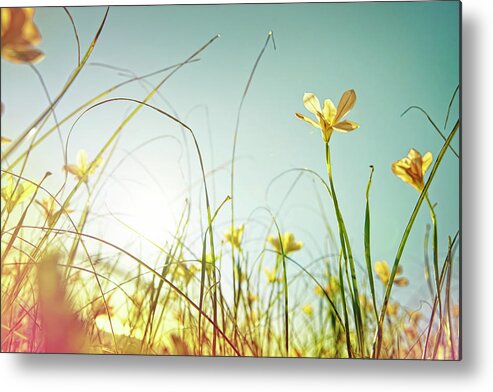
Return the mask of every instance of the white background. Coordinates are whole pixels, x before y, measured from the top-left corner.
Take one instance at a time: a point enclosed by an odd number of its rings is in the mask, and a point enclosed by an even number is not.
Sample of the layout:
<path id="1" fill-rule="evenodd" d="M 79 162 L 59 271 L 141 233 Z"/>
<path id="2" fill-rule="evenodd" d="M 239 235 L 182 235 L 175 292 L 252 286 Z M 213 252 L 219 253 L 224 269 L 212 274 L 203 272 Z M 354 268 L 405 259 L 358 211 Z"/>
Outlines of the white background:
<path id="1" fill-rule="evenodd" d="M 493 113 L 493 101 L 491 97 L 493 64 L 492 57 L 493 27 L 492 0 L 463 0 L 463 7 L 463 223 L 462 227 L 463 243 L 463 361 L 457 362 L 312 360 L 278 359 L 249 359 L 158 357 L 0 354 L 0 389 L 5 390 L 75 391 L 110 390 L 124 391 L 165 390 L 209 390 L 222 391 L 259 389 L 277 391 L 313 390 L 378 391 L 393 389 L 400 391 L 456 390 L 467 391 L 491 391 L 493 384 L 493 321 L 492 288 L 493 284 L 492 233 L 493 205 L 491 161 L 493 134 L 490 117 Z M 48 1 L 34 0 L 28 1 L 0 0 L 2 6 L 133 4 L 164 3 L 158 0 L 134 1 L 122 0 Z M 200 1 L 176 1 L 180 3 L 208 3 Z"/>

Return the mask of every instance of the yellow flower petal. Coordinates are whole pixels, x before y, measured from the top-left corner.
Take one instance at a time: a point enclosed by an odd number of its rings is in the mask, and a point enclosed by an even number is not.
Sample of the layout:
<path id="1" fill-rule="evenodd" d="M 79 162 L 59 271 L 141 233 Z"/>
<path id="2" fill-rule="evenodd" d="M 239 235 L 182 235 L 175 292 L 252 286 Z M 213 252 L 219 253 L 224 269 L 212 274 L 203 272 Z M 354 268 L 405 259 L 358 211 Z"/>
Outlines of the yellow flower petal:
<path id="1" fill-rule="evenodd" d="M 312 93 L 305 93 L 303 99 L 304 105 L 308 111 L 309 110 L 312 113 L 318 116 L 320 115 L 321 111 L 320 103 L 317 97 Z"/>
<path id="2" fill-rule="evenodd" d="M 1 8 L 1 15 L 2 26 L 1 31 L 1 56 L 7 60 L 16 63 L 31 63 L 40 61 L 43 57 L 43 53 L 34 47 L 41 42 L 41 36 L 36 26 L 33 21 L 35 10 L 32 8 Z"/>
<path id="3" fill-rule="evenodd" d="M 85 150 L 81 149 L 77 154 L 76 161 L 79 168 L 83 173 L 85 173 L 87 169 L 88 165 L 87 163 L 88 159 L 87 153 Z"/>
<path id="4" fill-rule="evenodd" d="M 415 149 L 411 148 L 409 151 L 408 156 L 392 164 L 392 170 L 396 176 L 400 178 L 405 182 L 411 185 L 419 192 L 421 192 L 424 186 L 424 174 L 431 164 L 432 160 L 432 156 L 430 152 L 426 153 L 424 157 Z"/>
<path id="5" fill-rule="evenodd" d="M 0 139 L 0 143 L 1 145 L 5 145 L 11 143 L 11 139 L 7 137 L 3 136 L 1 136 Z"/>
<path id="6" fill-rule="evenodd" d="M 302 310 L 308 317 L 312 317 L 313 315 L 313 306 L 311 304 L 307 304 L 302 307 Z"/>
<path id="7" fill-rule="evenodd" d="M 81 174 L 78 167 L 76 165 L 72 164 L 69 164 L 64 166 L 64 170 L 69 173 L 77 177 L 80 177 L 81 175 Z"/>
<path id="8" fill-rule="evenodd" d="M 392 303 L 390 301 L 387 307 L 387 314 L 391 316 L 395 315 L 397 314 L 400 307 L 400 304 L 398 303 Z"/>
<path id="9" fill-rule="evenodd" d="M 349 111 L 353 108 L 356 101 L 356 95 L 355 91 L 351 89 L 351 90 L 346 91 L 342 96 L 340 100 L 337 108 L 337 112 L 336 116 L 334 120 L 335 123 L 339 123 L 342 118 L 349 113 Z"/>
<path id="10" fill-rule="evenodd" d="M 426 152 L 428 153 L 425 153 L 422 159 L 422 170 L 423 176 L 431 164 L 433 159 L 432 156 L 431 152 Z"/>
<path id="11" fill-rule="evenodd" d="M 36 49 L 16 48 L 18 49 L 14 50 L 7 48 L 2 50 L 2 57 L 6 60 L 16 64 L 31 63 L 38 63 L 44 58 L 44 54 L 40 50 Z"/>
<path id="12" fill-rule="evenodd" d="M 386 261 L 377 261 L 375 264 L 375 271 L 377 275 L 384 285 L 388 283 L 390 276 L 390 270 L 388 265 Z"/>
<path id="13" fill-rule="evenodd" d="M 300 250 L 303 246 L 303 242 L 299 241 L 295 241 L 294 233 L 289 232 L 285 232 L 287 233 L 282 234 L 280 240 L 278 236 L 269 236 L 267 240 L 277 252 L 280 254 L 284 252 L 285 255 Z"/>
<path id="14" fill-rule="evenodd" d="M 337 111 L 336 107 L 330 99 L 326 99 L 324 102 L 324 106 L 322 112 L 325 119 L 331 124 L 333 124 L 334 119 L 336 115 Z"/>
<path id="15" fill-rule="evenodd" d="M 348 120 L 344 120 L 344 121 L 338 123 L 333 126 L 333 129 L 340 132 L 350 132 L 360 127 L 359 126 L 357 123 Z"/>
<path id="16" fill-rule="evenodd" d="M 400 287 L 407 286 L 409 284 L 409 280 L 407 278 L 403 277 L 398 277 L 400 278 L 395 278 L 394 281 L 395 284 Z"/>
<path id="17" fill-rule="evenodd" d="M 20 204 L 24 201 L 28 199 L 31 195 L 35 193 L 37 186 L 34 184 L 26 181 L 15 179 L 10 175 L 8 175 L 7 180 L 7 184 L 1 188 L 1 198 L 6 202 L 6 208 L 8 212 L 12 212 L 15 207 Z"/>
<path id="18" fill-rule="evenodd" d="M 309 118 L 299 113 L 295 113 L 296 116 L 301 119 L 307 122 L 313 126 L 317 128 L 321 129 L 321 128 L 320 124 Z"/>
<path id="19" fill-rule="evenodd" d="M 241 243 L 244 230 L 244 226 L 243 224 L 235 228 L 228 228 L 228 229 L 224 235 L 225 241 L 231 243 L 234 247 L 239 248 L 241 247 Z"/>

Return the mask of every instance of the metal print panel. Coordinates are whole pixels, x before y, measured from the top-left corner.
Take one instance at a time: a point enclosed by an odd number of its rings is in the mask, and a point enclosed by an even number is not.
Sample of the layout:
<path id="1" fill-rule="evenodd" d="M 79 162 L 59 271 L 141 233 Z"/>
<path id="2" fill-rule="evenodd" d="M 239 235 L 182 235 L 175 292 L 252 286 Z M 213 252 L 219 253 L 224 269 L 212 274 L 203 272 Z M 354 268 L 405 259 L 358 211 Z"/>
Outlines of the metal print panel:
<path id="1" fill-rule="evenodd" d="M 1 9 L 1 352 L 169 355 L 460 360 L 460 2 L 438 2 L 392 2 L 16 8 Z"/>

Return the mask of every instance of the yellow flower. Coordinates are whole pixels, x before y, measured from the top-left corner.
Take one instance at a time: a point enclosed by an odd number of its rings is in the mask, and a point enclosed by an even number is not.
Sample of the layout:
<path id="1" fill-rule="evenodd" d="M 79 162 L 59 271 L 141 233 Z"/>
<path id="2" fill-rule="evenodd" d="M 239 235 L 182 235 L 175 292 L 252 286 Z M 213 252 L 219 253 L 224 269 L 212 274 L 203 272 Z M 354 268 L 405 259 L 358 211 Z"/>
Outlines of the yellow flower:
<path id="1" fill-rule="evenodd" d="M 281 280 L 281 279 L 277 277 L 277 272 L 276 268 L 272 268 L 265 267 L 264 270 L 268 283 L 280 282 Z"/>
<path id="2" fill-rule="evenodd" d="M 407 183 L 414 187 L 420 194 L 424 186 L 424 175 L 431 164 L 433 159 L 431 152 L 427 152 L 423 157 L 416 149 L 410 149 L 407 157 L 393 163 L 392 168 L 393 173 Z"/>
<path id="3" fill-rule="evenodd" d="M 88 158 L 87 154 L 85 150 L 80 150 L 77 155 L 76 159 L 78 164 L 69 164 L 64 166 L 64 170 L 69 173 L 73 175 L 78 179 L 87 182 L 89 176 L 95 173 L 98 167 L 102 164 L 103 160 L 101 157 L 92 162 L 88 162 Z"/>
<path id="4" fill-rule="evenodd" d="M 229 228 L 224 235 L 225 241 L 231 243 L 234 247 L 239 248 L 241 247 L 241 243 L 244 230 L 244 225 L 242 224 L 236 228 L 232 227 Z"/>
<path id="5" fill-rule="evenodd" d="M 294 234 L 290 232 L 286 232 L 281 235 L 281 241 L 278 236 L 274 236 L 270 235 L 267 239 L 274 249 L 280 254 L 284 251 L 284 254 L 287 255 L 290 253 L 300 250 L 303 246 L 303 242 L 299 241 L 295 241 Z M 281 244 L 282 242 L 282 250 L 281 248 Z"/>
<path id="6" fill-rule="evenodd" d="M 419 311 L 414 311 L 409 313 L 409 317 L 410 321 L 415 325 L 420 323 L 419 322 L 423 319 L 423 314 Z"/>
<path id="7" fill-rule="evenodd" d="M 43 199 L 40 201 L 36 200 L 36 202 L 41 208 L 49 226 L 51 226 L 60 216 L 63 212 L 62 208 L 57 209 L 59 203 L 56 203 L 55 198 L 48 197 Z M 74 211 L 67 206 L 65 209 L 65 213 L 69 213 Z"/>
<path id="8" fill-rule="evenodd" d="M 330 276 L 329 281 L 326 285 L 324 289 L 322 289 L 318 284 L 315 288 L 315 292 L 318 296 L 323 297 L 324 295 L 324 291 L 327 295 L 331 296 L 336 294 L 340 292 L 339 282 L 336 276 Z"/>
<path id="9" fill-rule="evenodd" d="M 314 289 L 315 294 L 318 296 L 323 297 L 324 295 L 324 293 L 329 293 L 329 285 L 325 285 L 327 286 L 324 288 L 323 288 L 318 285 L 316 285 Z"/>
<path id="10" fill-rule="evenodd" d="M 248 303 L 251 304 L 256 301 L 258 300 L 258 296 L 255 294 L 251 292 L 249 292 L 247 296 Z"/>
<path id="11" fill-rule="evenodd" d="M 356 101 L 356 92 L 352 89 L 345 92 L 340 99 L 337 109 L 330 99 L 325 99 L 323 108 L 321 109 L 320 103 L 317 97 L 312 93 L 305 93 L 303 99 L 305 108 L 316 116 L 316 120 L 313 120 L 299 113 L 295 113 L 297 117 L 307 122 L 317 128 L 321 129 L 323 139 L 325 143 L 329 142 L 331 136 L 334 131 L 344 132 L 344 133 L 352 131 L 360 127 L 357 123 L 343 119 L 350 111 L 353 107 Z"/>
<path id="12" fill-rule="evenodd" d="M 36 185 L 26 181 L 21 181 L 17 184 L 17 179 L 14 179 L 12 175 L 7 175 L 7 184 L 1 188 L 1 197 L 6 204 L 6 208 L 9 213 L 19 204 L 20 204 L 27 199 L 34 193 L 36 189 Z"/>
<path id="13" fill-rule="evenodd" d="M 333 294 L 339 293 L 340 291 L 339 279 L 335 276 L 331 276 L 329 280 L 329 283 L 330 293 Z"/>
<path id="14" fill-rule="evenodd" d="M 35 48 L 41 41 L 41 36 L 36 26 L 33 21 L 35 10 L 32 8 L 1 8 L 1 55 L 4 59 L 14 63 L 34 63 L 43 59 L 44 55 L 40 50 Z"/>
<path id="15" fill-rule="evenodd" d="M 398 312 L 400 307 L 400 304 L 396 302 L 394 303 L 389 302 L 387 308 L 387 314 L 391 316 L 393 316 L 397 315 Z"/>
<path id="16" fill-rule="evenodd" d="M 375 271 L 378 277 L 382 282 L 385 287 L 390 279 L 390 271 L 389 266 L 386 261 L 377 261 L 375 264 Z M 398 286 L 406 286 L 410 283 L 408 279 L 403 277 L 398 277 L 398 275 L 402 274 L 402 267 L 398 266 L 394 280 L 394 284 Z"/>
<path id="17" fill-rule="evenodd" d="M 194 264 L 191 264 L 188 266 L 183 263 L 179 263 L 179 264 L 173 267 L 172 278 L 174 280 L 178 280 L 182 279 L 186 286 L 187 285 L 191 282 L 191 281 L 195 275 L 200 269 L 199 267 Z"/>
<path id="18" fill-rule="evenodd" d="M 313 306 L 311 304 L 307 304 L 302 307 L 302 310 L 308 317 L 312 317 L 313 315 Z"/>

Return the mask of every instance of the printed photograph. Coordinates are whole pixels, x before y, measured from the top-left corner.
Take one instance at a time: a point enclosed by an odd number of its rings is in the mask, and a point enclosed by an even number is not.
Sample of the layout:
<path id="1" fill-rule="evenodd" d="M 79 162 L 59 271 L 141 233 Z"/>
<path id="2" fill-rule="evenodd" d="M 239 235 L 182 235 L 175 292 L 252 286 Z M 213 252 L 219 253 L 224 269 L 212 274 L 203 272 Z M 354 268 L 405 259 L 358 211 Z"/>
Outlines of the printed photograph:
<path id="1" fill-rule="evenodd" d="M 446 360 L 461 360 L 461 77 L 461 6 L 459 1 L 387 2 L 1 8 L 1 352 L 256 357 Z"/>

